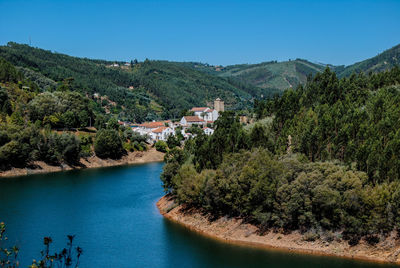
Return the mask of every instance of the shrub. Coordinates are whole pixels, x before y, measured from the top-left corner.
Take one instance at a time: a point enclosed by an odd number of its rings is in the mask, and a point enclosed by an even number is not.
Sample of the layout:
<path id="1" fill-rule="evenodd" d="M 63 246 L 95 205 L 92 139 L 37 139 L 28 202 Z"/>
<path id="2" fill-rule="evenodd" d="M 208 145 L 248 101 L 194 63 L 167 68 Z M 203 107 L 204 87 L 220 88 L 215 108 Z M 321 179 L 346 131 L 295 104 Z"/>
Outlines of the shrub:
<path id="1" fill-rule="evenodd" d="M 140 141 L 140 146 L 142 150 L 140 151 L 147 151 L 147 146 L 146 142 L 142 141 L 141 143 Z"/>
<path id="2" fill-rule="evenodd" d="M 316 240 L 320 238 L 320 235 L 318 233 L 311 231 L 306 232 L 303 236 L 303 240 L 306 241 L 311 242 Z"/>
<path id="3" fill-rule="evenodd" d="M 83 135 L 79 137 L 80 139 L 81 157 L 90 157 L 92 154 L 92 149 L 91 147 L 93 143 L 93 140 L 91 136 L 89 135 Z"/>
<path id="4" fill-rule="evenodd" d="M 22 143 L 15 140 L 13 140 L 0 147 L 0 169 L 5 169 L 9 167 L 11 165 L 18 167 L 20 167 L 24 166 L 29 159 L 29 149 L 30 149 L 28 144 Z"/>
<path id="5" fill-rule="evenodd" d="M 367 235 L 365 238 L 366 242 L 371 245 L 375 245 L 379 243 L 380 239 L 378 235 Z"/>
<path id="6" fill-rule="evenodd" d="M 163 141 L 157 141 L 155 144 L 155 146 L 156 150 L 161 152 L 166 153 L 167 151 L 167 143 Z"/>
<path id="7" fill-rule="evenodd" d="M 360 239 L 360 236 L 358 235 L 355 235 L 351 236 L 348 242 L 349 245 L 351 246 L 355 246 L 359 243 Z"/>
<path id="8" fill-rule="evenodd" d="M 94 147 L 96 155 L 101 158 L 108 158 L 117 159 L 121 157 L 124 152 L 122 142 L 117 131 L 113 129 L 101 129 L 103 130 L 98 131 L 95 138 Z"/>

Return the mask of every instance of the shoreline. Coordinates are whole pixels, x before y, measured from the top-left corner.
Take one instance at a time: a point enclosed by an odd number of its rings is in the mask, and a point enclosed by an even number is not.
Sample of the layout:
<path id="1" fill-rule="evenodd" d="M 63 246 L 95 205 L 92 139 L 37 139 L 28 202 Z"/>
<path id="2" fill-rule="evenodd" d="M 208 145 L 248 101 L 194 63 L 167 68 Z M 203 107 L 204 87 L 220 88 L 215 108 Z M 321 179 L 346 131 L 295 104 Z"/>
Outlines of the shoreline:
<path id="1" fill-rule="evenodd" d="M 357 246 L 350 247 L 346 241 L 339 242 L 335 241 L 328 243 L 321 240 L 317 240 L 312 242 L 303 241 L 301 234 L 297 231 L 287 235 L 277 233 L 269 232 L 261 236 L 256 233 L 257 227 L 247 223 L 243 223 L 241 219 L 229 218 L 223 217 L 211 222 L 209 221 L 207 217 L 196 210 L 182 211 L 182 205 L 177 206 L 172 198 L 164 195 L 156 204 L 161 214 L 167 219 L 205 236 L 223 242 L 243 246 L 248 246 L 263 249 L 294 252 L 304 254 L 338 257 L 362 261 L 400 265 L 400 241 L 397 241 L 394 234 L 383 241 L 379 242 L 376 246 L 370 246 L 365 241 L 361 241 Z"/>
<path id="2" fill-rule="evenodd" d="M 13 168 L 9 170 L 4 171 L 0 171 L 0 178 L 9 178 L 29 175 L 36 174 L 41 174 L 73 170 L 107 167 L 127 165 L 136 164 L 141 164 L 155 162 L 163 162 L 164 153 L 158 151 L 154 148 L 150 148 L 146 151 L 142 152 L 130 152 L 126 155 L 125 155 L 120 159 L 115 160 L 111 159 L 102 159 L 96 156 L 92 156 L 85 159 L 81 158 L 79 166 L 73 166 L 65 165 L 55 166 L 49 165 L 42 161 L 35 161 L 33 164 L 35 168 Z"/>

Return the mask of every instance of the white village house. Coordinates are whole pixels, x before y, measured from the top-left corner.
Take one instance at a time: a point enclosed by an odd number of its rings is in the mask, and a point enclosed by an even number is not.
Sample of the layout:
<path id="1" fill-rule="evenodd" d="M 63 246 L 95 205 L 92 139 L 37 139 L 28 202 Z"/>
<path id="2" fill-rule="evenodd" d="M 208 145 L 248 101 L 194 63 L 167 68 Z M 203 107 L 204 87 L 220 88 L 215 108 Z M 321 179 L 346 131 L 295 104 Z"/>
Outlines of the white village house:
<path id="1" fill-rule="evenodd" d="M 180 122 L 181 126 L 185 127 L 189 127 L 193 125 L 204 125 L 206 124 L 205 120 L 204 120 L 198 116 L 183 116 Z"/>
<path id="2" fill-rule="evenodd" d="M 208 128 L 209 127 L 204 127 L 203 130 L 206 135 L 212 135 L 214 133 L 214 129 Z"/>
<path id="3" fill-rule="evenodd" d="M 195 113 L 193 114 L 196 116 L 197 116 L 207 122 L 211 122 L 216 121 L 219 115 L 217 111 L 215 109 L 211 109 L 207 107 L 194 107 L 190 110 Z"/>
<path id="4" fill-rule="evenodd" d="M 161 140 L 166 141 L 170 135 L 176 135 L 175 130 L 178 125 L 182 127 L 181 133 L 186 140 L 194 135 L 191 133 L 186 133 L 187 128 L 189 128 L 194 125 L 200 126 L 206 135 L 211 135 L 215 132 L 212 128 L 206 127 L 208 124 L 213 125 L 214 121 L 218 119 L 219 113 L 224 111 L 224 102 L 218 98 L 214 102 L 214 109 L 207 107 L 194 107 L 190 110 L 195 114 L 191 116 L 184 116 L 180 121 L 175 123 L 170 121 L 172 120 L 147 122 L 142 124 L 137 125 L 133 124 L 126 124 L 132 126 L 132 130 L 142 135 L 147 135 L 149 138 L 149 142 L 155 142 Z"/>
<path id="5" fill-rule="evenodd" d="M 153 141 L 160 141 L 158 140 L 166 141 L 170 135 L 175 135 L 175 131 L 170 127 L 167 127 L 163 126 L 165 127 L 160 127 L 155 129 L 150 132 L 150 136 Z"/>

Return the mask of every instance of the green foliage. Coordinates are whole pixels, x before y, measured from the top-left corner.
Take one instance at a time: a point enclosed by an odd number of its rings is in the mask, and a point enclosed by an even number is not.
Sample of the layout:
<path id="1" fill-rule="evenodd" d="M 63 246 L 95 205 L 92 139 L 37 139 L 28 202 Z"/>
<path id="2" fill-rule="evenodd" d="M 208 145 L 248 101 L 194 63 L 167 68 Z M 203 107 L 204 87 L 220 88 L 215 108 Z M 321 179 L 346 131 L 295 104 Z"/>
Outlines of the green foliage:
<path id="1" fill-rule="evenodd" d="M 0 156 L 1 168 L 4 169 L 8 168 L 12 165 L 18 167 L 23 167 L 28 160 L 29 158 L 29 145 L 20 143 L 16 140 L 13 140 L 0 147 Z"/>
<path id="2" fill-rule="evenodd" d="M 101 158 L 108 158 L 117 159 L 121 157 L 124 153 L 123 145 L 120 137 L 117 131 L 113 129 L 102 129 L 97 132 L 96 137 L 94 143 L 94 149 L 97 156 Z"/>
<path id="3" fill-rule="evenodd" d="M 258 118 L 274 115 L 273 128 L 275 135 L 275 149 L 279 154 L 287 151 L 288 136 L 292 136 L 292 147 L 295 152 L 303 153 L 311 160 L 323 160 L 338 159 L 350 165 L 355 162 L 359 170 L 366 171 L 371 181 L 376 182 L 391 181 L 400 179 L 400 163 L 397 158 L 397 151 L 400 137 L 398 132 L 399 126 L 400 108 L 398 104 L 400 100 L 400 68 L 396 67 L 389 71 L 368 76 L 360 75 L 353 75 L 349 78 L 338 79 L 334 73 L 327 69 L 321 74 L 317 74 L 305 87 L 301 87 L 296 91 L 288 90 L 279 98 L 275 98 L 266 102 L 258 102 L 255 110 Z"/>
<path id="4" fill-rule="evenodd" d="M 44 132 L 40 137 L 39 141 L 37 145 L 38 151 L 37 157 L 42 160 L 50 164 L 55 164 L 66 163 L 74 165 L 78 163 L 81 155 L 81 145 L 79 139 L 75 135 L 67 133 L 58 134 L 49 132 Z"/>
<path id="5" fill-rule="evenodd" d="M 190 162 L 174 160 L 169 156 L 162 177 L 170 192 L 176 195 L 178 201 L 205 209 L 217 215 L 241 216 L 257 223 L 262 230 L 273 228 L 291 230 L 299 229 L 310 232 L 304 236 L 306 240 L 317 239 L 320 234 L 312 230 L 325 230 L 342 231 L 348 235 L 349 239 L 355 236 L 363 236 L 375 234 L 387 234 L 397 226 L 396 220 L 399 216 L 399 203 L 397 199 L 399 191 L 399 182 L 374 186 L 367 185 L 367 175 L 363 172 L 352 170 L 335 163 L 309 162 L 301 156 L 290 155 L 283 158 L 274 156 L 264 149 L 258 149 L 225 155 L 223 162 L 216 170 L 202 170 L 199 174 Z M 183 156 L 176 150 L 174 159 Z M 180 166 L 176 171 L 171 170 L 173 166 Z"/>
<path id="6" fill-rule="evenodd" d="M 174 136 L 176 135 L 169 135 L 167 139 L 167 144 L 169 149 L 176 148 L 174 147 L 179 147 L 181 144 L 182 139 L 183 141 L 183 137 L 181 134 L 180 136 L 178 135 Z"/>
<path id="7" fill-rule="evenodd" d="M 107 129 L 112 129 L 117 131 L 119 130 L 119 126 L 118 121 L 116 118 L 112 117 L 107 123 Z"/>
<path id="8" fill-rule="evenodd" d="M 166 142 L 160 140 L 156 142 L 155 145 L 154 145 L 157 151 L 164 152 L 164 153 L 168 151 L 167 150 L 168 146 Z"/>
<path id="9" fill-rule="evenodd" d="M 0 82 L 13 82 L 15 83 L 21 80 L 22 76 L 13 65 L 2 58 L 0 56 Z"/>
<path id="10" fill-rule="evenodd" d="M 8 94 L 5 88 L 0 88 L 0 113 L 3 113 L 9 115 L 12 113 L 11 105 Z"/>
<path id="11" fill-rule="evenodd" d="M 43 87 L 52 90 L 56 87 L 61 91 L 75 91 L 86 94 L 92 97 L 94 93 L 99 93 L 102 97 L 106 96 L 109 101 L 115 102 L 117 106 L 110 106 L 108 101 L 103 99 L 104 104 L 114 113 L 119 114 L 121 119 L 139 122 L 155 119 L 154 117 L 174 118 L 178 117 L 181 110 L 202 105 L 218 97 L 224 99 L 227 105 L 234 105 L 244 103 L 250 107 L 252 95 L 258 95 L 259 89 L 243 84 L 239 84 L 229 80 L 186 67 L 180 63 L 161 61 L 147 61 L 134 64 L 127 69 L 107 67 L 114 62 L 72 57 L 65 55 L 10 42 L 5 46 L 0 46 L 0 56 L 17 66 L 29 77 Z M 101 100 L 96 98 L 97 102 L 101 105 Z M 53 85 L 55 81 L 59 86 Z M 128 89 L 132 85 L 134 89 Z"/>
<path id="12" fill-rule="evenodd" d="M 36 128 L 32 127 L 22 127 L 13 125 L 9 126 L 4 124 L 0 126 L 0 169 L 2 170 L 7 169 L 13 166 L 16 167 L 23 167 L 30 161 L 34 159 L 34 154 L 35 150 L 36 140 L 39 134 Z"/>
<path id="13" fill-rule="evenodd" d="M 343 71 L 339 72 L 339 76 L 342 77 L 349 76 L 354 73 L 358 73 L 362 72 L 367 73 L 374 72 L 374 73 L 383 71 L 388 70 L 400 64 L 400 44 L 394 47 L 385 51 L 374 57 L 354 64 L 346 67 Z"/>
<path id="14" fill-rule="evenodd" d="M 89 134 L 79 135 L 80 145 L 81 157 L 88 157 L 92 156 L 92 148 L 93 140 L 92 136 L 88 135 Z"/>
<path id="15" fill-rule="evenodd" d="M 59 127 L 76 128 L 89 126 L 90 122 L 94 118 L 89 99 L 76 92 L 67 91 L 63 92 L 45 92 L 38 95 L 29 103 L 28 108 L 29 118 L 33 121 L 40 120 L 45 124 L 49 124 L 55 128 Z"/>
<path id="16" fill-rule="evenodd" d="M 200 135 L 194 139 L 187 141 L 183 150 L 177 150 L 166 156 L 164 169 L 161 176 L 165 190 L 175 196 L 179 202 L 199 207 L 215 216 L 225 215 L 243 218 L 259 225 L 261 232 L 271 228 L 279 230 L 300 230 L 308 242 L 321 238 L 332 241 L 332 232 L 341 233 L 350 245 L 356 245 L 363 238 L 372 245 L 379 242 L 379 237 L 399 229 L 400 211 L 400 182 L 398 152 L 400 105 L 400 67 L 389 71 L 368 76 L 358 75 L 340 79 L 328 69 L 312 78 L 305 87 L 300 86 L 297 90 L 288 90 L 280 97 L 257 103 L 255 108 L 256 116 L 264 119 L 243 128 L 233 113 L 224 113 L 215 123 L 215 133 L 209 137 Z M 209 176 L 202 176 L 208 172 Z"/>
<path id="17" fill-rule="evenodd" d="M 258 95 L 259 98 L 261 93 L 266 97 L 273 96 L 274 93 L 279 93 L 288 88 L 294 88 L 301 84 L 305 84 L 307 80 L 307 75 L 314 75 L 319 72 L 323 71 L 324 67 L 323 65 L 313 63 L 300 59 L 295 59 L 297 60 L 280 62 L 274 61 L 255 64 L 243 64 L 228 66 L 221 72 L 217 75 L 224 77 L 231 77 L 243 83 L 253 85 L 263 89 Z"/>

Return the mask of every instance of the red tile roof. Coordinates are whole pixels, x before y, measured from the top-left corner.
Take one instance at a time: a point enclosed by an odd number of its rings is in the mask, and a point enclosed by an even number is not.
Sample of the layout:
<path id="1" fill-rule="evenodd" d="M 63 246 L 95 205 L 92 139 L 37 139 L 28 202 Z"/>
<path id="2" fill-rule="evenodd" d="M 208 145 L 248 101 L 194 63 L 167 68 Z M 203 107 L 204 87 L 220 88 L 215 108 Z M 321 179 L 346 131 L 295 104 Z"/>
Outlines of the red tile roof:
<path id="1" fill-rule="evenodd" d="M 184 116 L 184 117 L 187 123 L 188 122 L 203 122 L 205 121 L 197 116 Z"/>
<path id="2" fill-rule="evenodd" d="M 191 110 L 191 111 L 196 112 L 203 112 L 207 110 L 208 109 L 210 108 L 207 107 L 193 107 Z"/>
<path id="3" fill-rule="evenodd" d="M 164 127 L 165 125 L 165 123 L 169 123 L 172 121 L 168 120 L 167 121 L 163 121 L 149 122 L 144 123 L 139 125 L 141 127 L 149 128 L 153 128 Z"/>
<path id="4" fill-rule="evenodd" d="M 162 133 L 165 129 L 169 128 L 167 127 L 163 126 L 165 127 L 160 127 L 151 131 L 154 133 Z"/>

